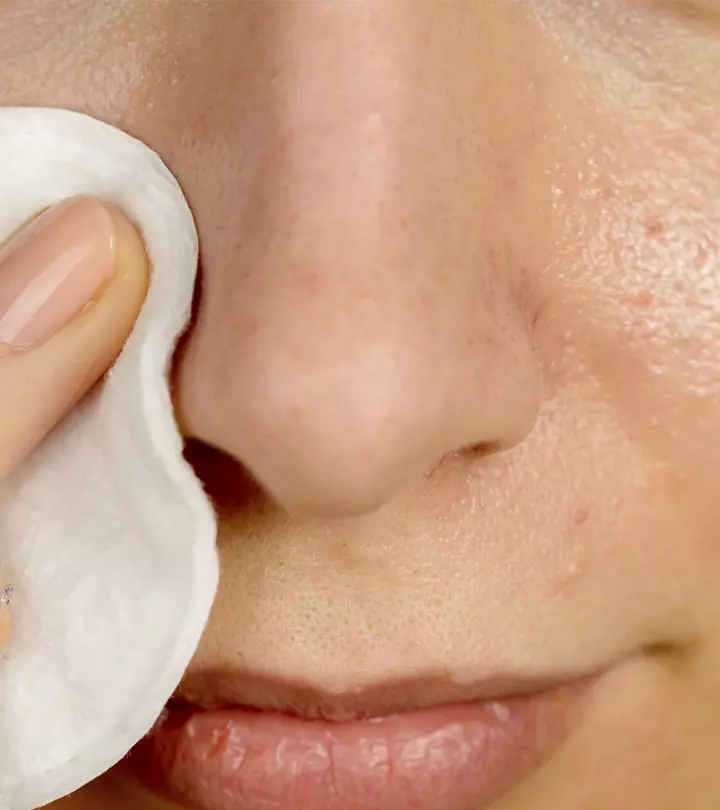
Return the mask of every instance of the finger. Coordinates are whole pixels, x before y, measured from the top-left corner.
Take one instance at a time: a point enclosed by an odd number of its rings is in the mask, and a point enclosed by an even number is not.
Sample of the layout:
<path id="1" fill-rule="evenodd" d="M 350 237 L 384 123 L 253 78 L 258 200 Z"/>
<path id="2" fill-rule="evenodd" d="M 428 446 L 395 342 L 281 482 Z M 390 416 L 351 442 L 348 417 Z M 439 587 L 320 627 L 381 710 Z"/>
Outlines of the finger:
<path id="1" fill-rule="evenodd" d="M 133 326 L 147 291 L 148 269 L 144 247 L 136 229 L 117 208 L 90 197 L 76 197 L 53 206 L 8 240 L 0 250 L 0 478 L 18 465 L 112 364 Z"/>

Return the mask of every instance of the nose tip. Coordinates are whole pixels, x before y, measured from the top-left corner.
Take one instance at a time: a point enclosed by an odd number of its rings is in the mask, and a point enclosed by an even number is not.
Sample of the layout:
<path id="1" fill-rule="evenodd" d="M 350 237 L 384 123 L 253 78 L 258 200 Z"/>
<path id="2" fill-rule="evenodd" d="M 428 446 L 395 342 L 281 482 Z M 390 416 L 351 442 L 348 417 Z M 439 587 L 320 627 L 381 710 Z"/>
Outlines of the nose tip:
<path id="1" fill-rule="evenodd" d="M 277 389 L 260 391 L 248 417 L 252 427 L 236 454 L 266 489 L 288 512 L 323 517 L 343 517 L 369 513 L 382 507 L 419 472 L 429 467 L 447 443 L 454 441 L 437 418 L 438 402 L 423 397 L 406 374 L 394 376 L 389 367 L 384 375 L 375 365 L 370 373 L 356 367 L 351 374 L 333 385 L 321 372 L 315 386 L 298 397 L 278 395 Z M 270 375 L 267 386 L 275 385 Z"/>
<path id="2" fill-rule="evenodd" d="M 204 360 L 203 334 L 198 342 L 190 344 L 181 361 L 179 409 L 186 436 L 213 446 L 241 463 L 276 502 L 290 513 L 324 517 L 341 517 L 368 513 L 381 507 L 418 470 L 430 465 L 444 443 L 432 411 L 439 407 L 439 397 L 423 397 L 408 368 L 400 370 L 398 361 L 365 345 L 363 351 L 325 349 L 320 356 L 289 357 L 280 345 L 271 345 L 250 354 L 234 352 L 236 363 L 231 374 L 220 375 Z"/>
<path id="3" fill-rule="evenodd" d="M 318 426 L 312 417 L 304 424 L 304 409 L 298 409 L 287 423 L 286 440 L 280 440 L 273 448 L 259 442 L 244 453 L 245 462 L 260 483 L 288 513 L 325 518 L 337 518 L 357 516 L 379 510 L 406 483 L 411 471 L 423 467 L 420 442 L 412 441 L 408 428 L 392 429 L 392 418 L 383 424 L 364 419 L 360 422 L 345 412 L 341 423 Z"/>

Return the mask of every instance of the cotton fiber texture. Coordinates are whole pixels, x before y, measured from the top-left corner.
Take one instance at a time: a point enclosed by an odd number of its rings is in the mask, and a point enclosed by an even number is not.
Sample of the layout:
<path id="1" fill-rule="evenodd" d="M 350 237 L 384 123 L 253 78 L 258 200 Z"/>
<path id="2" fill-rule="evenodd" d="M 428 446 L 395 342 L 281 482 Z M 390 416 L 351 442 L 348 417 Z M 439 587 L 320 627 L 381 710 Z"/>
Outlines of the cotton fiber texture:
<path id="1" fill-rule="evenodd" d="M 201 485 L 182 455 L 182 442 L 173 416 L 168 384 L 169 363 L 178 338 L 189 318 L 198 254 L 195 224 L 178 184 L 157 155 L 140 142 L 110 126 L 83 115 L 59 109 L 0 108 L 0 240 L 46 206 L 77 194 L 90 194 L 117 204 L 141 229 L 152 268 L 150 290 L 137 324 L 116 364 L 104 380 L 11 478 L 0 483 L 0 559 L 14 588 L 12 637 L 0 654 L 0 810 L 32 810 L 79 788 L 118 762 L 151 727 L 175 689 L 200 640 L 218 584 L 215 517 Z"/>

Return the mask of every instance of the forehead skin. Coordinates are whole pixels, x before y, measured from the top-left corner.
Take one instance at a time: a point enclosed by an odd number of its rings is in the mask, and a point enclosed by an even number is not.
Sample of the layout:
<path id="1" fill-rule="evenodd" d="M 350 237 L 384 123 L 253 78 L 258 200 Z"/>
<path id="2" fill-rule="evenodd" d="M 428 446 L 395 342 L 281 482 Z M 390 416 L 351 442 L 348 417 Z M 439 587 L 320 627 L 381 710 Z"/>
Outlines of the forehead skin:
<path id="1" fill-rule="evenodd" d="M 240 482 L 222 461 L 198 458 L 198 467 L 218 502 L 224 575 L 214 614 L 191 671 L 243 660 L 249 668 L 342 692 L 387 674 L 426 673 L 471 683 L 499 665 L 552 674 L 606 669 L 579 732 L 547 769 L 497 805 L 497 810 L 701 810 L 718 797 L 720 630 L 717 482 L 720 478 L 720 3 L 710 0 L 549 0 L 428 3 L 156 2 L 0 0 L 0 103 L 62 106 L 82 110 L 123 128 L 155 148 L 178 177 L 195 212 L 203 250 L 203 302 L 178 371 L 177 410 L 189 433 L 240 459 L 273 457 L 271 439 L 252 447 L 236 424 L 285 407 L 275 392 L 278 379 L 297 381 L 275 358 L 292 342 L 292 357 L 304 376 L 340 369 L 351 356 L 363 391 L 373 388 L 371 349 L 390 353 L 420 397 L 411 416 L 424 425 L 436 389 L 492 415 L 510 413 L 506 452 L 448 461 L 439 472 L 404 481 L 376 512 L 359 499 L 342 519 L 286 512 Z M 272 428 L 297 458 L 316 452 L 318 481 L 343 505 L 365 480 L 332 452 L 339 439 L 371 469 L 370 435 L 391 447 L 399 425 L 362 430 L 371 401 L 357 391 L 357 408 L 328 394 L 293 432 L 279 415 Z M 101 781 L 56 808 L 77 810 L 108 789 Z M 248 352 L 248 338 L 266 362 L 266 388 Z"/>

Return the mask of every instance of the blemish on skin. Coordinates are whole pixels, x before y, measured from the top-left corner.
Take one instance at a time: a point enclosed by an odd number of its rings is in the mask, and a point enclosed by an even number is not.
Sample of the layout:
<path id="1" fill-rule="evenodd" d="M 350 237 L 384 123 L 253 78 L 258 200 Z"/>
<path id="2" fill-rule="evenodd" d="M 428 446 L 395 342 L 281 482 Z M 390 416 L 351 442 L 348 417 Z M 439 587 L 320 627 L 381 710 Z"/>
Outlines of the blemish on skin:
<path id="1" fill-rule="evenodd" d="M 643 291 L 631 297 L 630 302 L 631 306 L 636 309 L 649 309 L 654 305 L 655 301 L 653 294 L 648 291 Z"/>
<path id="2" fill-rule="evenodd" d="M 576 509 L 573 515 L 573 523 L 576 527 L 582 525 L 587 522 L 591 511 L 589 507 L 583 507 Z"/>
<path id="3" fill-rule="evenodd" d="M 664 227 L 662 222 L 658 219 L 653 218 L 645 222 L 645 233 L 646 237 L 650 238 L 660 236 L 664 231 Z"/>

